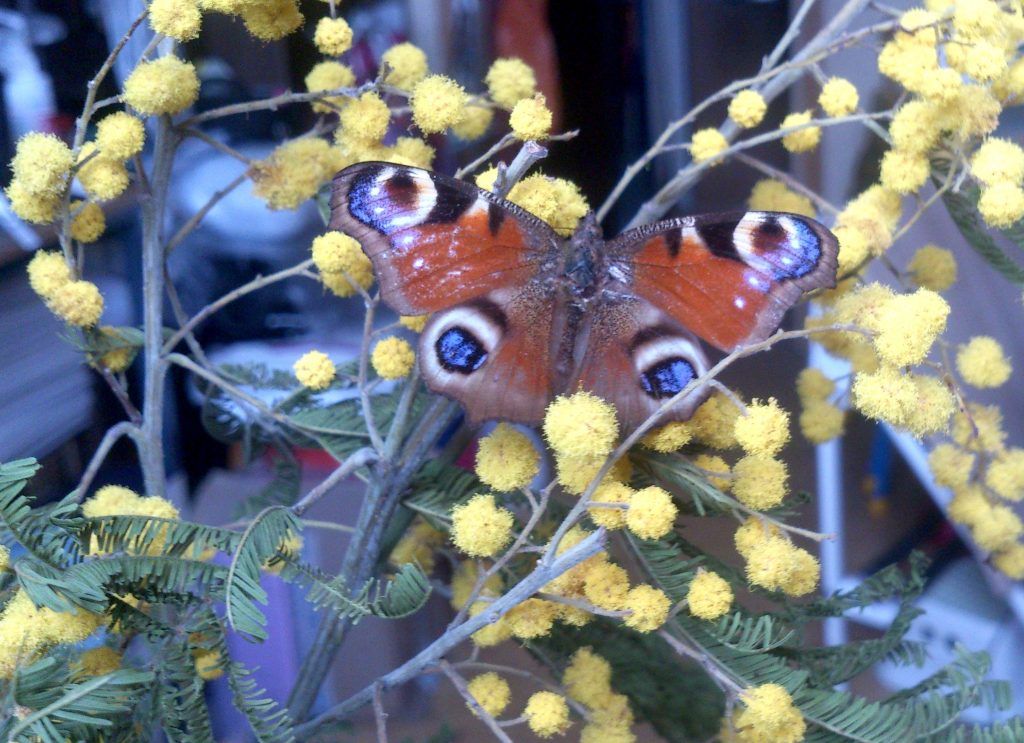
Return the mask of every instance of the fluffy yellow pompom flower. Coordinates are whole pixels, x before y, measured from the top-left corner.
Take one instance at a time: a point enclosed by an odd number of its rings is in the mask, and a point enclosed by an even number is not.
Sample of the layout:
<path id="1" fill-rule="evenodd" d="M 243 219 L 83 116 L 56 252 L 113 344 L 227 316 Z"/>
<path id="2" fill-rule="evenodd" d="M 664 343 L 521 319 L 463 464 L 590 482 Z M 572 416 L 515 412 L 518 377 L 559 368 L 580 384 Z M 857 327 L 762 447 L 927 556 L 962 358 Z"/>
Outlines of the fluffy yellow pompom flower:
<path id="1" fill-rule="evenodd" d="M 549 177 L 539 173 L 527 177 L 516 184 L 508 194 L 508 200 L 520 206 L 546 222 L 561 236 L 567 237 L 574 231 L 580 220 L 589 210 L 587 202 L 576 185 L 565 179 Z"/>
<path id="2" fill-rule="evenodd" d="M 512 636 L 524 640 L 535 639 L 549 634 L 560 611 L 559 605 L 552 602 L 536 598 L 531 598 L 514 607 L 506 614 L 506 620 Z"/>
<path id="3" fill-rule="evenodd" d="M 125 81 L 123 92 L 125 102 L 134 109 L 146 115 L 175 114 L 189 107 L 197 100 L 200 84 L 195 68 L 192 64 L 173 55 L 168 55 L 149 62 L 141 62 Z"/>
<path id="4" fill-rule="evenodd" d="M 761 94 L 756 91 L 748 89 L 739 92 L 730 102 L 728 109 L 728 116 L 738 125 L 743 128 L 752 128 L 761 123 L 767 110 L 767 104 Z"/>
<path id="5" fill-rule="evenodd" d="M 388 557 L 388 562 L 392 565 L 399 567 L 408 563 L 415 563 L 421 566 L 428 575 L 433 569 L 435 563 L 434 554 L 446 541 L 446 534 L 436 529 L 425 521 L 417 521 L 397 543 Z"/>
<path id="6" fill-rule="evenodd" d="M 894 367 L 885 367 L 873 373 L 862 373 L 856 375 L 852 388 L 854 406 L 867 417 L 890 422 L 898 426 L 905 426 L 911 410 L 916 403 L 916 390 L 910 377 L 902 374 Z"/>
<path id="7" fill-rule="evenodd" d="M 40 650 L 55 644 L 72 644 L 84 640 L 102 624 L 102 617 L 80 609 L 74 614 L 56 612 L 46 607 L 37 607 L 22 589 L 18 589 L 0 614 L 0 662 L 0 679 L 9 679 L 17 668 L 34 659 Z"/>
<path id="8" fill-rule="evenodd" d="M 972 536 L 979 547 L 986 551 L 992 552 L 1007 548 L 1014 544 L 1024 532 L 1024 524 L 1013 510 L 1006 506 L 997 505 L 992 507 L 987 515 L 971 525 Z"/>
<path id="9" fill-rule="evenodd" d="M 766 402 L 754 400 L 748 408 L 746 414 L 738 417 L 735 422 L 734 432 L 737 443 L 748 453 L 772 456 L 778 453 L 790 439 L 788 412 L 781 408 L 773 397 Z"/>
<path id="10" fill-rule="evenodd" d="M 641 442 L 643 446 L 658 452 L 667 453 L 675 452 L 691 441 L 694 434 L 686 422 L 673 421 L 653 430 L 642 438 Z"/>
<path id="11" fill-rule="evenodd" d="M 153 0 L 149 5 L 149 24 L 155 32 L 169 37 L 181 42 L 193 40 L 199 36 L 201 21 L 201 14 L 198 6 L 194 0 Z"/>
<path id="12" fill-rule="evenodd" d="M 782 143 L 786 150 L 795 153 L 800 153 L 812 150 L 818 145 L 821 137 L 821 128 L 816 126 L 807 126 L 782 137 Z M 813 119 L 810 111 L 792 113 L 786 116 L 779 129 L 787 129 L 808 124 Z"/>
<path id="13" fill-rule="evenodd" d="M 529 698 L 523 714 L 526 718 L 530 728 L 538 737 L 547 738 L 564 734 L 571 725 L 568 706 L 563 697 L 555 693 L 547 691 L 542 691 L 534 694 Z"/>
<path id="14" fill-rule="evenodd" d="M 390 110 L 380 96 L 372 92 L 366 92 L 343 108 L 339 115 L 341 126 L 345 135 L 362 144 L 376 144 L 382 140 L 387 130 L 390 119 Z"/>
<path id="15" fill-rule="evenodd" d="M 145 141 L 145 129 L 142 121 L 136 117 L 124 112 L 117 112 L 106 117 L 98 123 L 96 137 L 96 144 L 103 156 L 108 158 L 125 160 L 141 152 Z"/>
<path id="16" fill-rule="evenodd" d="M 4 545 L 0 545 L 0 571 L 5 571 L 10 569 L 10 553 L 8 548 Z"/>
<path id="17" fill-rule="evenodd" d="M 974 454 L 962 450 L 952 444 L 945 443 L 937 446 L 929 453 L 928 462 L 936 483 L 942 486 L 952 488 L 967 485 L 975 458 Z"/>
<path id="18" fill-rule="evenodd" d="M 487 714 L 495 717 L 501 715 L 508 705 L 511 695 L 509 684 L 495 672 L 488 672 L 476 676 L 467 683 L 467 690 L 470 695 Z M 467 704 L 473 710 L 471 705 Z"/>
<path id="19" fill-rule="evenodd" d="M 201 679 L 205 681 L 210 681 L 219 678 L 224 675 L 224 671 L 221 666 L 222 658 L 220 651 L 213 649 L 196 648 L 192 652 L 196 674 Z"/>
<path id="20" fill-rule="evenodd" d="M 581 647 L 574 652 L 562 676 L 562 683 L 571 698 L 592 707 L 611 693 L 611 680 L 612 670 L 610 664 L 602 656 L 598 655 L 589 647 Z"/>
<path id="21" fill-rule="evenodd" d="M 985 472 L 985 484 L 1002 498 L 1015 502 L 1024 499 L 1024 449 L 1014 448 L 1003 454 L 990 463 Z"/>
<path id="22" fill-rule="evenodd" d="M 779 537 L 779 532 L 777 528 L 755 517 L 749 517 L 737 529 L 734 535 L 734 542 L 738 552 L 746 559 L 764 543 L 770 539 Z"/>
<path id="23" fill-rule="evenodd" d="M 671 600 L 664 592 L 650 585 L 642 584 L 633 588 L 628 592 L 625 605 L 632 613 L 625 617 L 624 624 L 640 632 L 651 632 L 661 627 L 667 619 L 671 606 Z"/>
<path id="24" fill-rule="evenodd" d="M 51 134 L 33 132 L 23 136 L 17 143 L 15 155 L 10 164 L 13 177 L 24 191 L 35 196 L 57 196 L 63 193 L 73 161 L 71 151 L 63 141 Z"/>
<path id="25" fill-rule="evenodd" d="M 782 536 L 771 534 L 763 536 L 754 533 L 752 541 L 754 547 L 743 556 L 747 559 L 746 574 L 749 583 L 772 591 L 780 591 L 790 581 L 798 563 L 798 549 Z M 739 545 L 740 534 L 738 529 L 736 538 Z"/>
<path id="26" fill-rule="evenodd" d="M 820 564 L 816 558 L 808 552 L 800 548 L 794 548 L 792 554 L 792 560 L 790 572 L 781 587 L 784 593 L 790 596 L 797 597 L 803 596 L 812 592 L 817 588 L 820 578 Z"/>
<path id="27" fill-rule="evenodd" d="M 1013 580 L 1020 580 L 1024 579 L 1024 545 L 1018 543 L 1008 546 L 993 556 L 992 561 L 994 566 Z"/>
<path id="28" fill-rule="evenodd" d="M 88 518 L 98 518 L 106 516 L 146 516 L 164 519 L 179 519 L 179 511 L 169 500 L 156 496 L 144 497 L 125 487 L 114 485 L 109 485 L 101 488 L 90 498 L 82 503 L 82 514 Z M 148 554 L 159 554 L 163 547 L 164 541 L 162 537 L 157 537 L 148 549 Z M 95 537 L 89 550 L 89 554 L 101 554 Z"/>
<path id="29" fill-rule="evenodd" d="M 241 10 L 241 16 L 248 31 L 255 37 L 264 41 L 272 41 L 281 39 L 295 31 L 303 24 L 304 20 L 295 1 L 291 0 L 261 0 L 260 2 L 243 4 Z"/>
<path id="30" fill-rule="evenodd" d="M 417 137 L 406 136 L 398 138 L 392 148 L 395 153 L 407 158 L 411 161 L 418 167 L 429 169 L 433 162 L 436 153 L 436 149 L 423 140 Z"/>
<path id="31" fill-rule="evenodd" d="M 605 455 L 572 456 L 556 453 L 556 479 L 568 492 L 580 495 L 597 475 L 605 461 Z M 604 481 L 627 482 L 632 473 L 632 466 L 627 457 L 623 457 L 616 462 L 606 476 Z"/>
<path id="32" fill-rule="evenodd" d="M 825 401 L 835 390 L 835 383 L 820 370 L 812 367 L 804 368 L 798 375 L 796 383 L 797 393 L 802 403 L 806 405 L 812 402 Z"/>
<path id="33" fill-rule="evenodd" d="M 880 181 L 883 186 L 901 194 L 909 194 L 921 188 L 927 181 L 930 174 L 930 164 L 926 156 L 916 152 L 893 149 L 885 153 L 882 159 Z"/>
<path id="34" fill-rule="evenodd" d="M 416 333 L 421 333 L 423 330 L 429 318 L 429 315 L 417 315 L 415 316 L 400 316 L 398 321 L 400 325 Z"/>
<path id="35" fill-rule="evenodd" d="M 626 484 L 613 481 L 605 481 L 595 489 L 591 500 L 595 503 L 623 504 L 629 505 L 634 491 Z M 611 508 L 589 507 L 588 512 L 592 521 L 599 526 L 603 526 L 608 529 L 619 529 L 626 525 L 626 510 L 621 508 Z"/>
<path id="36" fill-rule="evenodd" d="M 731 470 L 727 462 L 719 456 L 707 454 L 700 454 L 692 458 L 692 464 L 702 470 L 709 483 L 722 492 L 728 492 L 732 486 Z"/>
<path id="37" fill-rule="evenodd" d="M 496 490 L 506 492 L 526 487 L 536 475 L 539 469 L 540 456 L 527 436 L 506 423 L 500 423 L 490 434 L 480 440 L 476 458 L 475 470 L 482 482 Z"/>
<path id="38" fill-rule="evenodd" d="M 916 99 L 907 102 L 896 113 L 890 125 L 889 130 L 895 147 L 905 151 L 927 152 L 937 143 L 942 132 L 935 104 L 925 101 Z"/>
<path id="39" fill-rule="evenodd" d="M 985 451 L 999 454 L 1003 450 L 1006 434 L 1002 427 L 1002 413 L 996 405 L 986 406 L 968 402 L 967 408 L 970 418 L 962 412 L 956 414 L 953 421 L 952 436 L 955 442 L 965 448 L 972 451 Z"/>
<path id="40" fill-rule="evenodd" d="M 49 301 L 49 305 L 53 312 L 70 325 L 78 327 L 92 327 L 99 321 L 104 305 L 103 297 L 96 285 L 88 281 L 79 280 L 68 282 L 55 291 Z"/>
<path id="41" fill-rule="evenodd" d="M 13 179 L 4 192 L 10 201 L 12 210 L 22 220 L 35 224 L 48 224 L 54 221 L 58 210 L 62 203 L 60 195 L 51 193 L 35 194 L 25 188 L 21 181 Z"/>
<path id="42" fill-rule="evenodd" d="M 270 209 L 293 209 L 314 196 L 321 185 L 329 180 L 342 167 L 344 155 L 338 148 L 333 148 L 325 140 L 314 137 L 306 137 L 288 142 L 279 146 L 265 159 L 254 163 L 252 173 L 254 193 L 266 201 Z"/>
<path id="43" fill-rule="evenodd" d="M 623 568 L 608 561 L 604 561 L 594 565 L 586 572 L 583 585 L 583 592 L 586 598 L 597 607 L 608 610 L 615 611 L 624 608 L 629 586 L 628 574 Z"/>
<path id="44" fill-rule="evenodd" d="M 477 494 L 465 503 L 456 506 L 452 511 L 452 521 L 451 538 L 455 545 L 466 554 L 476 557 L 488 557 L 497 554 L 511 539 L 514 520 L 512 513 L 506 509 L 498 506 L 493 495 L 485 494 Z"/>
<path id="45" fill-rule="evenodd" d="M 688 590 L 687 601 L 691 614 L 704 620 L 715 620 L 729 612 L 735 596 L 728 582 L 712 571 L 700 570 L 691 583 Z"/>
<path id="46" fill-rule="evenodd" d="M 630 500 L 630 506 L 626 513 L 626 524 L 630 531 L 644 539 L 657 539 L 669 533 L 673 526 L 678 510 L 669 493 L 661 488 L 652 486 L 636 491 Z"/>
<path id="47" fill-rule="evenodd" d="M 59 251 L 36 251 L 27 267 L 27 271 L 30 285 L 34 292 L 45 300 L 50 300 L 59 290 L 72 281 L 72 272 Z"/>
<path id="48" fill-rule="evenodd" d="M 72 220 L 70 230 L 72 238 L 83 243 L 93 243 L 104 233 L 106 225 L 104 213 L 98 205 L 93 203 L 84 203 L 80 201 L 70 203 L 71 212 L 79 211 Z"/>
<path id="49" fill-rule="evenodd" d="M 484 135 L 488 129 L 493 119 L 493 111 L 489 107 L 474 105 L 468 105 L 465 110 L 465 116 L 460 122 L 452 127 L 452 133 L 457 137 L 466 141 L 473 141 Z"/>
<path id="50" fill-rule="evenodd" d="M 362 250 L 360 244 L 353 238 L 340 232 L 332 231 L 315 238 L 312 245 L 312 255 L 314 262 L 321 274 L 322 281 L 332 292 L 341 297 L 353 296 L 358 291 L 357 287 L 369 288 L 374 281 L 372 263 Z"/>
<path id="51" fill-rule="evenodd" d="M 1012 226 L 1024 216 L 1024 189 L 1015 184 L 1007 182 L 1001 182 L 983 189 L 978 204 L 978 209 L 987 225 L 998 228 L 1006 228 Z"/>
<path id="52" fill-rule="evenodd" d="M 80 679 L 105 675 L 120 669 L 123 655 L 109 646 L 101 646 L 83 652 L 72 665 L 73 676 Z"/>
<path id="53" fill-rule="evenodd" d="M 509 118 L 509 123 L 513 134 L 519 139 L 524 141 L 545 139 L 549 136 L 552 125 L 552 114 L 543 95 L 538 94 L 531 98 L 526 98 L 517 102 L 513 108 Z"/>
<path id="54" fill-rule="evenodd" d="M 84 145 L 80 151 L 79 161 L 83 163 L 77 172 L 77 178 L 89 195 L 94 199 L 100 201 L 107 201 L 117 197 L 128 187 L 130 180 L 127 170 L 121 160 L 104 156 L 101 151 L 98 155 L 92 156 L 97 149 L 95 143 L 89 142 Z"/>
<path id="55" fill-rule="evenodd" d="M 802 433 L 807 440 L 814 444 L 820 444 L 841 436 L 844 430 L 845 414 L 843 410 L 825 401 L 817 401 L 807 404 L 801 412 L 799 423 Z"/>
<path id="56" fill-rule="evenodd" d="M 999 46 L 980 40 L 964 48 L 963 71 L 979 82 L 989 82 L 1002 75 L 1007 69 L 1007 62 L 1005 52 Z"/>
<path id="57" fill-rule="evenodd" d="M 457 124 L 464 118 L 467 104 L 469 98 L 462 86 L 453 80 L 443 75 L 429 75 L 415 85 L 410 101 L 414 123 L 426 134 L 442 132 L 448 128 Z"/>
<path id="58" fill-rule="evenodd" d="M 765 510 L 780 505 L 787 493 L 788 470 L 784 462 L 764 454 L 749 454 L 739 460 L 733 468 L 733 494 L 745 505 L 758 510 Z"/>
<path id="59" fill-rule="evenodd" d="M 314 43 L 319 51 L 326 56 L 339 56 L 350 50 L 353 40 L 353 32 L 349 25 L 344 19 L 324 17 L 318 21 L 314 34 Z"/>
<path id="60" fill-rule="evenodd" d="M 384 339 L 377 343 L 371 354 L 371 362 L 376 373 L 383 379 L 398 379 L 407 376 L 415 363 L 415 353 L 409 343 L 404 339 L 392 336 Z"/>
<path id="61" fill-rule="evenodd" d="M 971 171 L 974 176 L 985 185 L 990 186 L 1003 182 L 1019 184 L 1024 178 L 1024 150 L 1017 144 L 1011 141 L 994 137 L 990 137 L 980 146 L 971 159 Z"/>
<path id="62" fill-rule="evenodd" d="M 334 90 L 350 87 L 355 84 L 355 76 L 351 68 L 336 61 L 325 61 L 314 65 L 304 79 L 306 89 L 310 92 L 318 92 Z M 313 102 L 312 107 L 314 111 L 327 113 L 334 111 L 332 107 L 343 108 L 349 102 L 349 98 L 342 96 L 330 96 L 322 98 L 322 102 Z"/>
<path id="63" fill-rule="evenodd" d="M 723 393 L 715 392 L 700 406 L 688 422 L 694 433 L 695 439 L 715 449 L 726 449 L 736 446 L 734 430 L 736 420 L 740 414 L 740 410 L 732 400 Z"/>
<path id="64" fill-rule="evenodd" d="M 384 52 L 381 59 L 382 63 L 388 67 L 384 80 L 388 84 L 406 90 L 410 90 L 427 75 L 428 69 L 427 57 L 421 49 L 408 42 L 404 42 L 393 46 Z"/>
<path id="65" fill-rule="evenodd" d="M 877 352 L 883 360 L 896 366 L 905 366 L 919 363 L 924 360 L 939 334 L 945 329 L 950 307 L 940 295 L 928 289 L 919 289 L 912 294 L 896 296 L 881 308 L 875 322 L 866 325 L 877 332 L 874 342 Z"/>
<path id="66" fill-rule="evenodd" d="M 747 690 L 741 694 L 740 700 L 744 707 L 734 715 L 734 725 L 737 731 L 738 740 L 751 743 L 797 743 L 803 739 L 806 731 L 806 724 L 800 711 L 793 704 L 792 698 L 783 686 L 773 683 L 766 683 Z"/>
<path id="67" fill-rule="evenodd" d="M 956 403 L 946 384 L 942 380 L 935 377 L 920 375 L 911 375 L 917 399 L 916 404 L 911 409 L 904 427 L 910 432 L 919 438 L 926 435 L 948 431 L 950 417 L 956 409 Z"/>
<path id="68" fill-rule="evenodd" d="M 824 85 L 818 99 L 819 104 L 827 115 L 831 117 L 840 117 L 848 115 L 855 111 L 859 102 L 859 96 L 856 87 L 846 79 L 832 76 Z"/>
<path id="69" fill-rule="evenodd" d="M 493 63 L 485 76 L 485 80 L 491 99 L 503 108 L 511 110 L 517 102 L 523 99 L 532 97 L 536 91 L 536 80 L 533 70 L 519 58 L 499 58 Z"/>
<path id="70" fill-rule="evenodd" d="M 558 453 L 573 456 L 606 456 L 614 447 L 618 434 L 618 425 L 613 406 L 589 392 L 581 391 L 569 396 L 559 396 L 547 407 L 543 427 L 545 436 L 550 446 Z"/>
<path id="71" fill-rule="evenodd" d="M 908 265 L 912 280 L 919 286 L 934 291 L 943 291 L 951 286 L 955 282 L 957 275 L 957 264 L 952 251 L 933 245 L 929 244 L 917 250 Z"/>
<path id="72" fill-rule="evenodd" d="M 728 142 L 718 129 L 709 127 L 697 131 L 693 134 L 690 144 L 690 150 L 693 160 L 698 163 L 713 160 L 728 148 Z"/>
<path id="73" fill-rule="evenodd" d="M 809 198 L 792 190 L 782 182 L 774 179 L 762 179 L 755 184 L 748 199 L 749 209 L 763 211 L 779 211 L 799 214 L 813 218 L 816 214 L 813 204 Z"/>
<path id="74" fill-rule="evenodd" d="M 326 354 L 320 351 L 314 350 L 306 353 L 297 360 L 293 366 L 294 373 L 297 379 L 304 387 L 316 391 L 326 389 L 332 382 L 337 374 L 335 365 Z"/>
<path id="75" fill-rule="evenodd" d="M 998 341 L 988 336 L 976 336 L 960 348 L 957 354 L 956 363 L 959 373 L 968 384 L 980 388 L 992 388 L 1000 386 L 1008 380 L 1012 371 L 1011 365 Z"/>
<path id="76" fill-rule="evenodd" d="M 349 270 L 353 263 L 353 255 L 357 253 L 362 254 L 361 246 L 354 238 L 339 231 L 330 231 L 313 239 L 311 251 L 314 264 L 321 273 L 336 273 Z"/>

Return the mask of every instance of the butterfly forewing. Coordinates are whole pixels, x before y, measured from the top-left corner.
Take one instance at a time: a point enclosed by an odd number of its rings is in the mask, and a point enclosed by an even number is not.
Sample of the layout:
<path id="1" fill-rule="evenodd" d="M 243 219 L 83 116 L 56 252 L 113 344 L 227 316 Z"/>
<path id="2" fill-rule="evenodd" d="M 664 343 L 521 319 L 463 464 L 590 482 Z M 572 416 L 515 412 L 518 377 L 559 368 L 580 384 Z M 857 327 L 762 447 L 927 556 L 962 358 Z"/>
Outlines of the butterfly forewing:
<path id="1" fill-rule="evenodd" d="M 766 338 L 779 326 L 784 314 L 806 291 L 835 285 L 837 243 L 833 235 L 816 221 L 794 214 L 762 212 L 741 213 L 690 217 L 658 223 L 627 232 L 608 244 L 607 253 L 612 266 L 625 276 L 632 291 L 714 346 L 725 351 Z"/>
<path id="2" fill-rule="evenodd" d="M 561 341 L 559 318 L 564 316 L 564 301 L 550 281 L 561 265 L 560 240 L 545 223 L 516 206 L 464 182 L 425 170 L 384 163 L 359 163 L 339 173 L 333 182 L 331 226 L 356 238 L 372 261 L 385 303 L 402 314 L 433 314 L 419 339 L 419 361 L 424 380 L 430 389 L 460 401 L 473 421 L 500 419 L 537 423 L 554 394 L 555 357 Z"/>
<path id="3" fill-rule="evenodd" d="M 467 183 L 421 169 L 386 163 L 368 162 L 348 167 L 336 176 L 332 187 L 330 228 L 343 231 L 358 240 L 373 263 L 384 301 L 402 314 L 422 314 L 436 311 L 498 289 L 524 284 L 536 276 L 543 265 L 557 256 L 557 237 L 549 227 L 534 216 Z"/>

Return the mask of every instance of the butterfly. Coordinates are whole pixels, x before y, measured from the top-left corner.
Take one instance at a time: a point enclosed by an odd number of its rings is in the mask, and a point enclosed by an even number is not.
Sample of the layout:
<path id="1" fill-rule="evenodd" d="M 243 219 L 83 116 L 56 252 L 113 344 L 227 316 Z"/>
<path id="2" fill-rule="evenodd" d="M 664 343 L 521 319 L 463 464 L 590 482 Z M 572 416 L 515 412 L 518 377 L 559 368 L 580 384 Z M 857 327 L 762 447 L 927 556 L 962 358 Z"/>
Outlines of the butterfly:
<path id="1" fill-rule="evenodd" d="M 635 228 L 605 242 L 592 215 L 586 216 L 569 239 L 559 237 L 548 224 L 519 207 L 474 185 L 430 171 L 388 163 L 360 162 L 339 172 L 332 183 L 330 227 L 356 238 L 372 261 L 383 301 L 401 315 L 431 315 L 419 339 L 419 369 L 429 389 L 459 401 L 471 422 L 499 419 L 537 425 L 555 396 L 585 390 L 615 405 L 621 427 L 631 432 L 710 366 L 698 338 L 724 352 L 767 338 L 779 325 L 785 312 L 807 291 L 835 285 L 838 242 L 820 223 L 800 215 L 754 211 L 686 217 Z M 709 393 L 703 388 L 673 404 L 658 420 L 687 420 Z"/>

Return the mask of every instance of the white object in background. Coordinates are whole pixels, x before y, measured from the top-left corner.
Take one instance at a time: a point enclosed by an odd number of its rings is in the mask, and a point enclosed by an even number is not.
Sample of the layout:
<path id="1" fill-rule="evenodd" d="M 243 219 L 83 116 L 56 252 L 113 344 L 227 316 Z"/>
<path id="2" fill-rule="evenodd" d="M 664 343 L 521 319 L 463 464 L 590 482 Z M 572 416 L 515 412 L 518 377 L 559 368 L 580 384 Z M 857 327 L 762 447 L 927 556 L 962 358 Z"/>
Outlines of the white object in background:
<path id="1" fill-rule="evenodd" d="M 56 113 L 56 103 L 51 79 L 42 68 L 32 47 L 32 38 L 26 18 L 20 13 L 0 8 L 0 71 L 4 80 L 4 98 L 9 129 L 14 140 L 31 131 L 45 130 L 48 123 Z"/>

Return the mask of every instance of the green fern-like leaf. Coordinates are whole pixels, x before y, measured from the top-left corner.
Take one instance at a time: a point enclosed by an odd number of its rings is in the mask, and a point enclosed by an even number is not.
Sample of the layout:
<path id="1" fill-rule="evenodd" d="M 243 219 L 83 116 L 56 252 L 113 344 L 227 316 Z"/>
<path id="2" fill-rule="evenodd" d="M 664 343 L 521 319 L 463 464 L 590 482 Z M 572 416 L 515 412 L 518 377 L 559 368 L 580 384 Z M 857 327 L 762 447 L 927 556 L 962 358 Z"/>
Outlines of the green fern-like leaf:
<path id="1" fill-rule="evenodd" d="M 288 508 L 274 506 L 266 509 L 254 518 L 239 539 L 232 556 L 226 579 L 226 614 L 229 625 L 236 631 L 257 640 L 266 640 L 265 618 L 256 605 L 265 603 L 268 596 L 260 584 L 261 567 L 268 559 L 277 555 L 281 544 L 291 534 L 297 534 L 300 529 L 299 520 Z"/>

